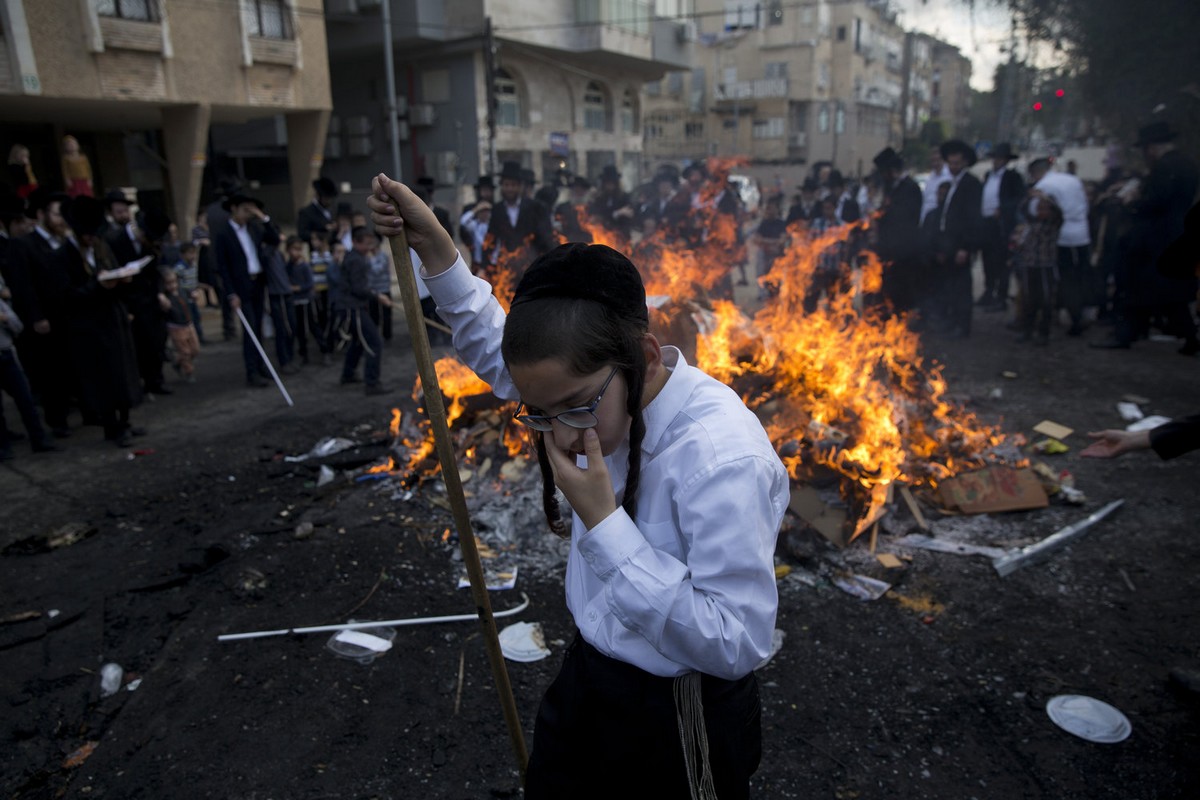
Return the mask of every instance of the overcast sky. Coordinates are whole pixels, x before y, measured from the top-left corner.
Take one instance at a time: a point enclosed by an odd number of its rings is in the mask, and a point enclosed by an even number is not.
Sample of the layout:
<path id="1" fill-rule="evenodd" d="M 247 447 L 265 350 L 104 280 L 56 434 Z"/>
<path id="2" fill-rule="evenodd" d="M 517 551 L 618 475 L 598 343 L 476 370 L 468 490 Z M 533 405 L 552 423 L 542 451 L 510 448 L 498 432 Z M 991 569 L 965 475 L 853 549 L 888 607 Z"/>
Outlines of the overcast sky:
<path id="1" fill-rule="evenodd" d="M 892 0 L 894 6 L 900 13 L 900 21 L 907 28 L 926 32 L 959 47 L 964 56 L 972 61 L 971 87 L 983 91 L 991 90 L 995 67 L 1002 59 L 1000 48 L 1011 34 L 1011 16 L 993 0 L 976 0 L 973 13 L 967 0 Z"/>

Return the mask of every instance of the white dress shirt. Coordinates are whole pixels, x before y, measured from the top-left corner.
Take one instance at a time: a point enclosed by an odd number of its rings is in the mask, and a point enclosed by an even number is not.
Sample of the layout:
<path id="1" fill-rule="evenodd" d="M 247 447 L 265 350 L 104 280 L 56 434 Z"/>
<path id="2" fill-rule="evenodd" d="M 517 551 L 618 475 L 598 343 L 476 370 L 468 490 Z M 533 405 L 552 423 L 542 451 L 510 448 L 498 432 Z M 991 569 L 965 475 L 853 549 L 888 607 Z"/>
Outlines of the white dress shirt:
<path id="1" fill-rule="evenodd" d="M 732 390 L 687 363 L 677 348 L 663 347 L 663 357 L 670 376 L 657 396 L 642 411 L 647 430 L 642 445 L 641 478 L 636 521 L 620 507 L 589 531 L 574 514 L 565 583 L 567 605 L 584 639 L 604 654 L 667 678 L 697 671 L 727 679 L 748 675 L 769 653 L 778 603 L 773 561 L 777 532 L 790 497 L 789 477 L 760 423 Z M 519 399 L 500 353 L 505 315 L 486 281 L 472 276 L 460 256 L 450 271 L 425 279 L 443 319 L 451 326 L 457 352 L 502 400 Z M 627 475 L 628 439 L 604 460 L 619 498 Z"/>
<path id="2" fill-rule="evenodd" d="M 929 212 L 937 208 L 937 195 L 940 184 L 952 178 L 948 168 L 944 163 L 938 173 L 931 172 L 925 182 L 923 189 L 923 200 L 920 220 L 923 222 Z"/>
<path id="3" fill-rule="evenodd" d="M 1063 224 L 1060 231 L 1057 243 L 1059 247 L 1075 247 L 1090 245 L 1090 233 L 1088 223 L 1088 204 L 1085 189 L 1081 180 L 1077 177 L 1064 172 L 1049 171 L 1035 184 L 1034 188 L 1053 198 L 1063 213 Z M 1031 216 L 1036 213 L 1036 207 L 1031 202 L 1030 209 Z"/>
<path id="4" fill-rule="evenodd" d="M 251 277 L 257 276 L 263 270 L 258 255 L 257 250 L 246 226 L 240 226 L 231 219 L 229 223 L 233 228 L 244 253 L 247 261 L 248 272 Z"/>
<path id="5" fill-rule="evenodd" d="M 987 219 L 996 216 L 1000 208 L 1000 189 L 1002 180 L 1007 167 L 998 170 L 994 170 L 989 173 L 983 187 L 981 209 L 982 216 Z"/>

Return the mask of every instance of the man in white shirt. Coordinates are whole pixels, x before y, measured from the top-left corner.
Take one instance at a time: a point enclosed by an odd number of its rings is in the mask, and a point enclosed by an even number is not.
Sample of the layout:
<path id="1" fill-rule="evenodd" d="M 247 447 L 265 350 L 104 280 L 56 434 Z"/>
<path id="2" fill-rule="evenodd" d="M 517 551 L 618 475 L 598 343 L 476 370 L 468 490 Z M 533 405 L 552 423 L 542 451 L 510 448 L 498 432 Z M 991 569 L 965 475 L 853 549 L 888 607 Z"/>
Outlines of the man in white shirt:
<path id="1" fill-rule="evenodd" d="M 930 172 L 924 183 L 923 190 L 923 199 L 920 219 L 922 223 L 930 212 L 937 208 L 938 202 L 938 187 L 943 183 L 951 179 L 950 173 L 939 151 L 935 150 L 930 157 Z"/>
<path id="2" fill-rule="evenodd" d="M 1029 174 L 1035 197 L 1044 196 L 1051 197 L 1063 212 L 1063 222 L 1058 239 L 1059 305 L 1066 308 L 1071 318 L 1071 325 L 1067 332 L 1071 336 L 1080 336 L 1083 331 L 1083 309 L 1085 305 L 1094 305 L 1094 280 L 1090 257 L 1090 235 L 1088 223 L 1088 202 L 1082 180 L 1068 173 L 1051 170 L 1051 162 L 1043 157 L 1029 164 Z"/>

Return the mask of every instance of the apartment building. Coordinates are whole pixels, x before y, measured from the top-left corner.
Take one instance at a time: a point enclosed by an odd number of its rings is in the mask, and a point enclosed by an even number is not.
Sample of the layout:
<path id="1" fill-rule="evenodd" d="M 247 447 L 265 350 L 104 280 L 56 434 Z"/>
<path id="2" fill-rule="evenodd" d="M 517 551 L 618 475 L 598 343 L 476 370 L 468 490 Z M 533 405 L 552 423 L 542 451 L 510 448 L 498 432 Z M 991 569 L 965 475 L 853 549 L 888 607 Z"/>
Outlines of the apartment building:
<path id="1" fill-rule="evenodd" d="M 810 3 L 697 0 L 689 34 L 696 39 L 691 70 L 673 72 L 646 87 L 646 157 L 653 161 L 693 160 L 713 155 L 747 156 L 757 163 L 797 165 L 828 161 L 847 174 L 869 173 L 873 156 L 886 145 L 899 146 L 906 135 L 929 117 L 934 102 L 950 108 L 945 92 L 953 91 L 957 112 L 960 93 L 965 114 L 970 64 L 951 48 L 924 36 L 914 46 L 885 0 L 816 0 Z"/>
<path id="2" fill-rule="evenodd" d="M 560 169 L 594 178 L 605 165 L 617 165 L 628 188 L 643 179 L 642 87 L 668 70 L 686 65 L 691 44 L 679 33 L 680 23 L 661 19 L 655 3 L 647 0 L 451 0 L 447 2 L 393 2 L 385 10 L 380 0 L 329 0 L 327 21 L 334 106 L 326 148 L 326 173 L 341 183 L 364 187 L 379 170 L 392 168 L 390 114 L 396 114 L 401 176 L 407 180 L 427 175 L 435 179 L 439 198 L 446 194 L 464 195 L 480 174 L 495 174 L 503 161 L 517 161 L 543 181 L 554 179 Z M 394 98 L 389 96 L 383 51 L 392 47 Z M 676 0 L 671 11 L 688 6 Z M 385 32 L 383 11 L 390 17 Z"/>
<path id="3" fill-rule="evenodd" d="M 58 145 L 67 133 L 77 138 L 91 161 L 98 189 L 136 186 L 141 201 L 160 204 L 186 230 L 220 176 L 240 176 L 285 220 L 307 201 L 311 180 L 319 174 L 331 105 L 322 0 L 0 0 L 0 147 L 6 152 L 15 143 L 29 146 L 39 183 L 58 190 L 62 185 Z"/>

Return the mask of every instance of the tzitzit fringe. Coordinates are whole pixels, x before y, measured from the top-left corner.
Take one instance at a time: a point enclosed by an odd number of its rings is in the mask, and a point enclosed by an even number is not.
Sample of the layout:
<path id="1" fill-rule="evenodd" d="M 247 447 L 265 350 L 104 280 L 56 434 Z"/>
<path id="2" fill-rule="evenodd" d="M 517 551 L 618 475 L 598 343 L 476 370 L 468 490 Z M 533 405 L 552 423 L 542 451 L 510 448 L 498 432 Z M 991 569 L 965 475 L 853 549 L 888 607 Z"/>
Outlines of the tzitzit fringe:
<path id="1" fill-rule="evenodd" d="M 713 781 L 709 759 L 709 747 L 703 713 L 701 689 L 701 673 L 692 672 L 673 679 L 673 689 L 679 733 L 692 800 L 718 800 Z"/>

